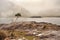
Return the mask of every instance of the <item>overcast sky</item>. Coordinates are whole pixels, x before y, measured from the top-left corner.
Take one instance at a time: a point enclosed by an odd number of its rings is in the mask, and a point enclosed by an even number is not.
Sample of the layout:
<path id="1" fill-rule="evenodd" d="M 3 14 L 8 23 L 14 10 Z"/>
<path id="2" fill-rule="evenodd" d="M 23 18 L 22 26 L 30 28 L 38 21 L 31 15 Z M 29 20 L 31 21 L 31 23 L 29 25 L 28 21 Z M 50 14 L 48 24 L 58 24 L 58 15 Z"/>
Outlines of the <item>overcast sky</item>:
<path id="1" fill-rule="evenodd" d="M 32 12 L 35 13 L 33 12 L 38 12 L 44 10 L 50 9 L 54 8 L 52 9 L 60 7 L 60 0 L 10 0 L 12 1 L 18 5 L 20 5 Z"/>
<path id="2" fill-rule="evenodd" d="M 29 15 L 38 15 L 42 16 L 40 15 L 45 16 L 43 15 L 50 16 L 48 15 L 52 16 L 50 15 L 55 16 L 53 15 L 58 16 L 60 16 L 60 0 L 0 0 L 0 11 L 1 15 L 0 16 L 4 15 L 3 16 L 5 17 L 6 15 L 10 15 L 8 16 L 12 15 L 13 11 L 15 14 L 16 10 L 18 13 L 21 7 L 22 7 L 29 11 L 31 14 Z M 53 14 L 52 15 L 52 13 L 53 13 Z"/>

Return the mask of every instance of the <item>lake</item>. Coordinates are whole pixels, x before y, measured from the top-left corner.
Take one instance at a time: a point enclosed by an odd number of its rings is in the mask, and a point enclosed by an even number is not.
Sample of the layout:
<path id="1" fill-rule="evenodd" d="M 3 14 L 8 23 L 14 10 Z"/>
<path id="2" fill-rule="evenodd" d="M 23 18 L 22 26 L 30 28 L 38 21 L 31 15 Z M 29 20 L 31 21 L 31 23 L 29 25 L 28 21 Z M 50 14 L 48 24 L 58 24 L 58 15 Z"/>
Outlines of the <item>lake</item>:
<path id="1" fill-rule="evenodd" d="M 18 22 L 29 21 L 33 21 L 42 22 L 46 22 L 56 24 L 60 25 L 60 18 L 58 17 L 49 17 L 45 18 L 19 18 L 15 21 Z M 11 23 L 14 19 L 14 22 L 16 18 L 0 18 L 0 24 L 4 24 L 5 23 L 6 24 Z"/>

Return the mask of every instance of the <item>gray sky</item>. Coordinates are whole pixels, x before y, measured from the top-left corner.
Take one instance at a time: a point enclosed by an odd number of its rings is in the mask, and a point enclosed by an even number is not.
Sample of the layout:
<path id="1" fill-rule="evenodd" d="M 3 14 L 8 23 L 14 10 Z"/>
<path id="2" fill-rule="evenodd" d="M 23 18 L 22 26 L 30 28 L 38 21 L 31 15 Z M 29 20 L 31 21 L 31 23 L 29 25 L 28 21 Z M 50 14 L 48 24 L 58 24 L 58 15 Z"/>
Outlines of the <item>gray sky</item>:
<path id="1" fill-rule="evenodd" d="M 52 9 L 60 7 L 60 1 L 58 0 L 17 0 L 15 1 L 13 0 L 15 4 L 16 3 L 18 5 L 20 5 L 29 10 L 29 11 L 34 13 L 35 12 L 39 12 L 43 10 Z"/>
<path id="2" fill-rule="evenodd" d="M 0 0 L 0 13 L 1 15 L 0 16 L 2 16 L 6 17 L 8 15 L 9 16 L 13 14 L 13 13 L 20 12 L 20 10 L 22 7 L 29 11 L 30 12 L 30 16 L 34 15 L 47 16 L 60 16 L 60 0 Z M 29 16 L 29 13 L 28 14 Z M 26 16 L 27 16 L 27 15 L 26 14 Z"/>

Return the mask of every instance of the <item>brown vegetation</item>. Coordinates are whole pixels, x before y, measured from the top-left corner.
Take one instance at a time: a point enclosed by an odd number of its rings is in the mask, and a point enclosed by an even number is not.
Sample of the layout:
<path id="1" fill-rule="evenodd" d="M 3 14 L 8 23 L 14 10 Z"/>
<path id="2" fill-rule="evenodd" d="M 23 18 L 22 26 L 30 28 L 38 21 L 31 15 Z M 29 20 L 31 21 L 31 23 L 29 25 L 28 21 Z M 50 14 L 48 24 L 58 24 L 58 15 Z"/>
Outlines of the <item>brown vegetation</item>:
<path id="1" fill-rule="evenodd" d="M 0 32 L 0 40 L 3 40 L 7 37 L 5 33 L 1 31 Z"/>

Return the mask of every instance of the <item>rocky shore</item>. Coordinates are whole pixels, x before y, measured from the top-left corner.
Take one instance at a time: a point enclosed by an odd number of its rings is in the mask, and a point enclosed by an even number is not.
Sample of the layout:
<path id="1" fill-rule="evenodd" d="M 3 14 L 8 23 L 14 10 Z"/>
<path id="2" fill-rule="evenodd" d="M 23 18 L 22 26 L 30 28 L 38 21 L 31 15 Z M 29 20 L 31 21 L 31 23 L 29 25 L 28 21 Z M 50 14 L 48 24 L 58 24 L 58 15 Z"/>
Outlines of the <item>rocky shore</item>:
<path id="1" fill-rule="evenodd" d="M 8 24 L 0 24 L 0 29 L 23 29 L 24 30 L 29 29 L 33 30 L 34 29 L 45 30 L 46 29 L 47 30 L 51 29 L 49 30 L 60 30 L 60 25 L 52 24 L 52 23 L 40 22 L 31 21 L 29 22 L 19 22 Z"/>
<path id="2" fill-rule="evenodd" d="M 52 24 L 53 23 L 40 22 L 31 21 L 29 22 L 17 22 L 9 24 L 0 24 L 0 30 L 8 30 L 6 31 L 11 30 L 10 32 L 11 32 L 11 31 L 17 35 L 19 34 L 16 34 L 18 31 L 19 33 L 20 38 L 21 36 L 26 38 L 28 40 L 60 40 L 60 25 Z M 5 32 L 8 34 L 9 34 L 9 33 Z M 21 33 L 22 33 L 22 34 L 21 35 Z M 32 37 L 32 38 L 31 39 L 31 37 Z"/>

